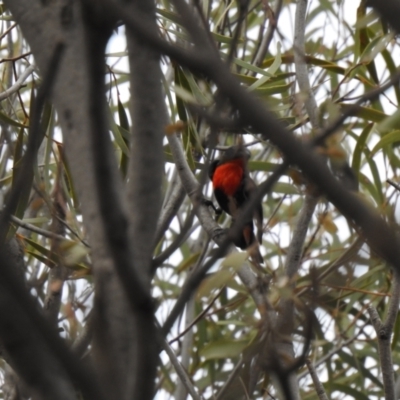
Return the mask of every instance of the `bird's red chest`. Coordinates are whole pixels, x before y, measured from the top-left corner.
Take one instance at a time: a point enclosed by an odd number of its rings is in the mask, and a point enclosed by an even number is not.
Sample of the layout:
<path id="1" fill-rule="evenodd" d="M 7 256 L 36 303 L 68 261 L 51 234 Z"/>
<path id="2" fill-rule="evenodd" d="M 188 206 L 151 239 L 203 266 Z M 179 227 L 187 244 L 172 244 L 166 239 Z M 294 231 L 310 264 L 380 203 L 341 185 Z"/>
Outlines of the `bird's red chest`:
<path id="1" fill-rule="evenodd" d="M 240 160 L 234 160 L 223 164 L 217 167 L 214 173 L 212 182 L 214 189 L 221 189 L 225 194 L 229 196 L 233 196 L 238 189 L 242 181 L 243 177 L 243 161 L 239 159 Z"/>

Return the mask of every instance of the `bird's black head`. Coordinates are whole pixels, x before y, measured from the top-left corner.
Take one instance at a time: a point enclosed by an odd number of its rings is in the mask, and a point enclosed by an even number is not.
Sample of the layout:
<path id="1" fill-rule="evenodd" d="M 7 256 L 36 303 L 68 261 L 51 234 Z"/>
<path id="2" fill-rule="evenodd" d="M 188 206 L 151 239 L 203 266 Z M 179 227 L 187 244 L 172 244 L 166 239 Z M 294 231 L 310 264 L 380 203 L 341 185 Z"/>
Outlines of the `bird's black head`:
<path id="1" fill-rule="evenodd" d="M 230 147 L 224 151 L 220 159 L 220 162 L 223 163 L 233 160 L 238 159 L 243 159 L 246 161 L 250 159 L 250 151 L 245 147 L 241 145 L 236 145 L 238 146 L 234 146 Z"/>

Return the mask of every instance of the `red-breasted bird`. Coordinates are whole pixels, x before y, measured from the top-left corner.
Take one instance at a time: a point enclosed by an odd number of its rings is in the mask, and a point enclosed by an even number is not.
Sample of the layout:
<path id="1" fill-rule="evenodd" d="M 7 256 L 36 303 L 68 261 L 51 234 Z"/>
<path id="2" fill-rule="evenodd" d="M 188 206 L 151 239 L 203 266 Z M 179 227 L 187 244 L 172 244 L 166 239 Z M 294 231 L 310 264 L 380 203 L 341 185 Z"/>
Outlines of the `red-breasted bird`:
<path id="1" fill-rule="evenodd" d="M 240 144 L 229 148 L 224 152 L 220 159 L 217 159 L 212 162 L 209 169 L 209 176 L 213 184 L 214 194 L 219 206 L 235 220 L 256 188 L 255 182 L 251 179 L 248 169 L 248 161 L 250 157 L 250 152 Z M 262 264 L 263 259 L 260 253 L 257 241 L 262 243 L 262 239 L 263 229 L 262 230 L 263 216 L 262 206 L 260 202 L 254 209 L 253 217 L 246 222 L 240 235 L 234 240 L 234 244 L 243 250 L 248 249 L 253 261 Z M 254 234 L 254 229 L 253 218 L 256 222 L 257 230 L 257 240 Z"/>

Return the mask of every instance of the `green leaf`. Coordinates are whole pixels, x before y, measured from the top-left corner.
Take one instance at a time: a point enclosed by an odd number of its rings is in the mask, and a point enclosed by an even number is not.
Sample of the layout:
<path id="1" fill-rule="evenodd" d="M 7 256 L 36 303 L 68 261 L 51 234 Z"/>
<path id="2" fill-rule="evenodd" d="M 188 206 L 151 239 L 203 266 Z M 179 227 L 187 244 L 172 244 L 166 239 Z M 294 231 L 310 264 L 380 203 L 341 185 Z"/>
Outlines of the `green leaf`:
<path id="1" fill-rule="evenodd" d="M 234 272 L 230 271 L 226 269 L 222 269 L 210 275 L 205 279 L 204 279 L 199 288 L 197 294 L 198 298 L 208 297 L 213 290 L 221 287 L 227 284 L 231 280 L 232 280 L 234 276 Z"/>
<path id="2" fill-rule="evenodd" d="M 33 251 L 27 250 L 26 253 L 37 259 L 39 261 L 46 265 L 47 267 L 52 268 L 58 265 L 57 264 L 52 260 L 48 258 Z"/>
<path id="3" fill-rule="evenodd" d="M 361 155 L 365 148 L 365 145 L 368 138 L 371 132 L 373 127 L 373 123 L 369 123 L 363 130 L 358 138 L 356 139 L 357 143 L 353 154 L 352 167 L 357 174 L 359 174 L 361 166 Z"/>
<path id="4" fill-rule="evenodd" d="M 377 127 L 377 130 L 382 134 L 386 133 L 392 130 L 399 130 L 400 128 L 400 110 L 397 110 L 395 113 L 389 116 L 386 116 L 386 118 L 380 121 L 378 122 L 380 122 Z"/>
<path id="5" fill-rule="evenodd" d="M 379 123 L 387 118 L 389 116 L 385 114 L 380 111 L 370 108 L 364 107 L 358 106 L 360 107 L 355 107 L 354 105 L 344 104 L 345 103 L 340 103 L 340 107 L 343 113 L 344 112 L 350 112 L 349 116 L 355 116 L 361 118 L 365 120 Z"/>
<path id="6" fill-rule="evenodd" d="M 59 264 L 60 260 L 57 254 L 54 253 L 35 241 L 27 237 L 23 237 L 23 240 L 29 244 L 32 248 L 36 250 L 45 257 L 52 262 L 57 265 Z"/>
<path id="7" fill-rule="evenodd" d="M 396 143 L 400 143 L 400 130 L 395 130 L 383 136 L 381 140 L 375 145 L 371 152 L 370 157 L 371 157 L 378 152 L 378 151 L 386 146 Z"/>
<path id="8" fill-rule="evenodd" d="M 115 122 L 111 112 L 111 109 L 109 107 L 109 113 L 110 127 L 116 143 L 119 148 L 125 156 L 129 157 L 129 149 L 119 127 Z"/>
<path id="9" fill-rule="evenodd" d="M 129 132 L 130 127 L 129 126 L 128 116 L 127 115 L 124 107 L 119 98 L 117 103 L 119 120 L 119 125 L 127 131 Z"/>
<path id="10" fill-rule="evenodd" d="M 117 107 L 118 105 L 119 127 L 119 132 L 121 133 L 122 137 L 123 140 L 127 148 L 129 148 L 129 135 L 127 138 L 126 136 L 122 134 L 121 129 L 125 130 L 125 131 L 129 132 L 129 124 L 128 117 L 126 113 L 125 109 L 120 101 L 119 96 L 118 98 L 118 102 Z M 122 152 L 121 156 L 120 165 L 120 169 L 123 177 L 127 177 L 127 173 L 129 157 L 125 152 Z"/>
<path id="11" fill-rule="evenodd" d="M 197 252 L 192 254 L 187 258 L 182 261 L 176 268 L 176 271 L 178 274 L 186 270 L 192 266 L 196 263 L 200 255 L 201 254 Z"/>
<path id="12" fill-rule="evenodd" d="M 382 52 L 387 46 L 389 42 L 393 39 L 394 35 L 395 34 L 391 33 L 382 37 L 378 37 L 369 42 L 360 58 L 360 62 L 364 62 L 368 63 L 374 60 L 378 53 Z"/>
<path id="13" fill-rule="evenodd" d="M 236 272 L 239 268 L 241 268 L 248 258 L 249 256 L 247 252 L 233 252 L 229 254 L 228 254 L 221 264 L 222 267 L 225 268 L 231 269 Z"/>
<path id="14" fill-rule="evenodd" d="M 21 128 L 28 128 L 28 126 L 23 124 L 16 121 L 15 121 L 2 112 L 0 110 L 0 121 L 4 122 L 5 124 Z"/>
<path id="15" fill-rule="evenodd" d="M 283 182 L 277 182 L 273 187 L 273 192 L 275 193 L 286 194 L 290 195 L 299 194 L 299 190 L 298 189 L 295 185 Z"/>
<path id="16" fill-rule="evenodd" d="M 219 359 L 232 358 L 236 357 L 241 354 L 246 347 L 250 342 L 247 340 L 237 340 L 221 339 L 209 343 L 199 350 L 199 354 L 207 360 L 214 359 Z"/>
<path id="17" fill-rule="evenodd" d="M 268 71 L 258 67 L 250 63 L 249 63 L 237 58 L 235 58 L 234 61 L 234 63 L 247 70 L 253 72 L 260 74 L 269 78 L 271 78 L 273 75 L 268 72 Z M 274 58 L 271 64 L 271 65 L 275 62 L 275 58 Z"/>
<path id="18" fill-rule="evenodd" d="M 324 60 L 326 59 L 321 59 L 307 55 L 304 57 L 304 61 L 309 65 L 313 65 L 334 73 L 342 75 L 346 75 L 346 69 L 330 61 Z M 282 64 L 294 64 L 294 58 L 293 54 L 286 54 L 281 57 L 282 60 Z M 266 68 L 274 62 L 274 58 L 269 58 L 263 62 L 262 67 Z"/>
<path id="19" fill-rule="evenodd" d="M 386 49 L 384 49 L 381 54 L 385 61 L 387 68 L 389 71 L 390 75 L 394 76 L 397 72 L 397 68 L 395 63 L 390 52 Z M 395 91 L 396 96 L 397 104 L 400 104 L 400 88 L 398 84 L 397 85 L 393 85 L 392 87 Z"/>
<path id="20" fill-rule="evenodd" d="M 278 42 L 277 47 L 277 54 L 273 62 L 266 72 L 267 72 L 267 74 L 263 76 L 255 82 L 250 86 L 248 88 L 249 91 L 255 90 L 265 83 L 270 79 L 270 77 L 274 76 L 279 68 L 282 62 L 281 57 L 281 44 L 282 43 Z"/>
<path id="21" fill-rule="evenodd" d="M 284 93 L 289 90 L 292 85 L 294 84 L 293 82 L 289 82 L 289 83 L 281 85 L 278 85 L 266 87 L 260 87 L 255 90 L 255 94 L 262 96 L 271 96 L 271 95 Z"/>

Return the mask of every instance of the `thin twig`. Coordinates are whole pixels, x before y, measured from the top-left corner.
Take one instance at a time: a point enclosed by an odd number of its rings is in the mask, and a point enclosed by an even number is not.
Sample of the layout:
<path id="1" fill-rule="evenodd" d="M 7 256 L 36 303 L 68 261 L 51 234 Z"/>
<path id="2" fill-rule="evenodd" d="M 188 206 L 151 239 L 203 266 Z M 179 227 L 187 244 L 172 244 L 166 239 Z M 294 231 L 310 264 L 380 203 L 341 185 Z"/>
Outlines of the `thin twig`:
<path id="1" fill-rule="evenodd" d="M 296 71 L 297 82 L 302 93 L 306 96 L 305 101 L 305 106 L 312 125 L 314 129 L 319 129 L 319 113 L 317 104 L 309 81 L 307 65 L 305 61 L 305 29 L 306 13 L 308 1 L 306 0 L 298 0 L 296 8 L 295 21 L 294 52 L 294 56 Z"/>
<path id="2" fill-rule="evenodd" d="M 179 333 L 180 334 L 168 342 L 169 344 L 170 345 L 181 338 L 183 336 L 195 325 L 196 325 L 198 321 L 202 319 L 204 316 L 211 308 L 217 299 L 218 299 L 222 292 L 225 288 L 225 286 L 224 285 L 217 293 L 208 305 L 187 325 L 183 331 Z"/>
<path id="3" fill-rule="evenodd" d="M 163 348 L 166 352 L 179 377 L 181 381 L 185 386 L 187 390 L 194 400 L 202 400 L 201 396 L 197 392 L 187 373 L 177 358 L 174 352 L 168 343 L 165 338 L 160 335 L 159 340 L 161 343 Z"/>
<path id="4" fill-rule="evenodd" d="M 392 332 L 386 330 L 375 307 L 371 303 L 367 310 L 369 314 L 371 322 L 375 330 L 377 336 L 379 355 L 380 365 L 382 373 L 384 390 L 386 400 L 395 400 L 395 390 L 394 373 L 392 356 L 391 351 L 391 338 Z"/>
<path id="5" fill-rule="evenodd" d="M 318 396 L 319 400 L 328 400 L 328 398 L 325 391 L 323 386 L 319 379 L 319 378 L 313 365 L 309 359 L 307 359 L 306 362 L 308 369 L 313 381 L 317 396 Z"/>
<path id="6" fill-rule="evenodd" d="M 285 266 L 286 274 L 290 280 L 297 272 L 300 265 L 303 248 L 309 226 L 316 207 L 318 203 L 319 197 L 313 194 L 306 194 L 303 205 L 301 209 L 299 218 L 296 224 L 291 242 L 287 254 Z"/>
<path id="7" fill-rule="evenodd" d="M 44 229 L 35 226 L 31 224 L 27 223 L 12 215 L 10 218 L 10 220 L 19 226 L 23 228 L 39 234 L 45 237 L 52 239 L 62 240 L 66 240 L 68 239 L 63 236 Z"/>
<path id="8" fill-rule="evenodd" d="M 82 243 L 85 247 L 90 248 L 90 246 L 88 242 L 81 238 L 81 236 L 70 227 L 66 221 L 61 218 L 57 215 L 53 215 L 54 218 L 57 218 L 60 223 L 65 226 L 66 229 Z"/>
<path id="9" fill-rule="evenodd" d="M 1 34 L 0 39 L 1 40 L 15 27 L 17 26 L 17 23 L 15 23 L 13 24 Z"/>
<path id="10" fill-rule="evenodd" d="M 180 348 L 181 364 L 186 371 L 189 371 L 192 354 L 193 348 L 193 341 L 194 333 L 191 329 L 184 337 Z M 194 295 L 188 302 L 185 311 L 185 326 L 189 326 L 194 316 L 196 299 Z M 183 383 L 181 381 L 177 383 L 174 395 L 175 400 L 186 400 L 187 396 L 187 391 Z"/>
<path id="11" fill-rule="evenodd" d="M 240 372 L 244 363 L 243 356 L 241 355 L 239 359 L 239 360 L 219 391 L 218 392 L 215 397 L 215 400 L 222 400 L 227 390 Z"/>
<path id="12" fill-rule="evenodd" d="M 155 273 L 156 269 L 167 259 L 180 247 L 184 240 L 188 237 L 195 227 L 193 224 L 195 213 L 193 210 L 191 210 L 185 221 L 183 226 L 179 233 L 167 249 L 166 249 L 159 255 L 152 260 L 152 273 Z"/>
<path id="13" fill-rule="evenodd" d="M 13 62 L 26 57 L 32 54 L 32 52 L 27 52 L 15 57 L 8 58 L 4 58 L 0 59 L 0 63 L 7 62 Z"/>
<path id="14" fill-rule="evenodd" d="M 269 23 L 267 31 L 265 35 L 263 36 L 260 47 L 258 51 L 254 60 L 254 65 L 259 66 L 262 64 L 267 53 L 272 39 L 274 34 L 277 27 L 277 24 L 282 6 L 283 0 L 278 0 L 276 3 L 274 12 L 272 14 L 272 10 L 268 9 L 270 10 L 266 11 L 270 13 L 269 19 Z M 270 7 L 268 4 L 264 7 Z"/>
<path id="15" fill-rule="evenodd" d="M 393 181 L 389 179 L 388 178 L 386 182 L 390 184 L 392 186 L 398 191 L 400 191 L 400 185 L 399 185 Z"/>
<path id="16" fill-rule="evenodd" d="M 336 354 L 342 349 L 346 347 L 356 340 L 358 336 L 362 333 L 363 328 L 369 324 L 369 321 L 364 323 L 364 324 L 355 335 L 344 341 L 338 345 L 319 359 L 313 363 L 315 368 L 317 367 L 328 360 Z M 299 380 L 303 378 L 307 375 L 307 371 L 303 371 L 302 373 L 298 374 L 298 376 L 297 376 Z"/>
<path id="17" fill-rule="evenodd" d="M 186 193 L 182 185 L 181 181 L 177 176 L 176 182 L 173 186 L 172 192 L 171 193 L 166 204 L 163 206 L 157 227 L 155 235 L 155 246 L 159 242 L 169 226 L 172 220 L 178 211 L 186 195 Z"/>
<path id="18" fill-rule="evenodd" d="M 11 95 L 20 90 L 23 85 L 25 81 L 32 73 L 35 69 L 35 67 L 31 65 L 20 75 L 20 76 L 16 82 L 10 87 L 6 90 L 4 92 L 0 93 L 0 101 L 1 101 L 7 98 Z"/>

